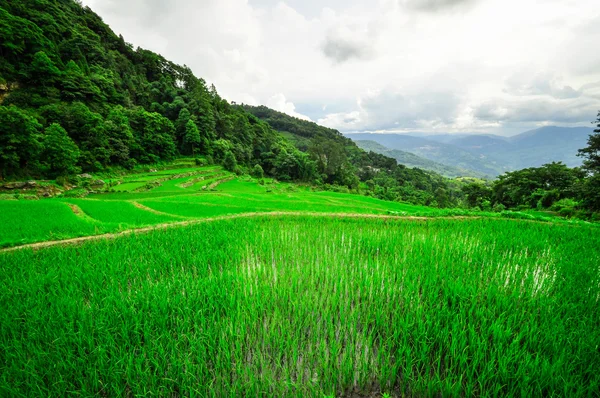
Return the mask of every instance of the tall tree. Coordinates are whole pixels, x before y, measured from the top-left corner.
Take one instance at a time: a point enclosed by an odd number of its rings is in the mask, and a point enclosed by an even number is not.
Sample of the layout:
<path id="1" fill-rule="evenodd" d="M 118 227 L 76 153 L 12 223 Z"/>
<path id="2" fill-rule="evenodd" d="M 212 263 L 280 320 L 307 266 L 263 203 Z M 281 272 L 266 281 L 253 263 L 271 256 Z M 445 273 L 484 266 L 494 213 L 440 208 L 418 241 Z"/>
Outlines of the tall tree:
<path id="1" fill-rule="evenodd" d="M 30 83 L 45 87 L 54 85 L 60 75 L 60 71 L 44 51 L 39 51 L 34 55 L 30 70 Z"/>
<path id="2" fill-rule="evenodd" d="M 176 136 L 178 141 L 180 145 L 183 144 L 184 139 L 186 132 L 186 127 L 191 118 L 191 113 L 187 108 L 183 108 L 179 113 L 178 117 L 175 123 L 176 132 Z"/>
<path id="3" fill-rule="evenodd" d="M 40 152 L 42 149 L 41 136 L 40 134 L 42 127 L 35 119 L 29 116 L 14 106 L 5 107 L 0 105 L 0 179 L 19 174 L 28 174 L 28 172 L 36 171 Z"/>
<path id="4" fill-rule="evenodd" d="M 191 149 L 192 156 L 195 156 L 195 149 L 201 142 L 201 138 L 197 127 L 193 120 L 188 120 L 188 121 L 185 127 L 185 135 L 184 140 L 187 146 L 189 146 Z"/>
<path id="5" fill-rule="evenodd" d="M 226 151 L 223 161 L 223 166 L 226 170 L 230 171 L 234 171 L 237 166 L 237 161 L 234 154 L 230 151 Z"/>
<path id="6" fill-rule="evenodd" d="M 598 126 L 589 137 L 587 147 L 579 150 L 579 156 L 585 157 L 584 166 L 588 171 L 594 174 L 600 173 L 600 110 L 598 113 L 597 119 L 594 123 Z"/>
<path id="7" fill-rule="evenodd" d="M 600 110 L 595 123 L 597 128 L 594 131 L 589 137 L 587 147 L 579 150 L 579 156 L 585 157 L 584 167 L 590 174 L 584 185 L 584 201 L 588 208 L 595 211 L 600 211 Z"/>
<path id="8" fill-rule="evenodd" d="M 79 149 L 72 139 L 68 135 L 65 129 L 58 124 L 54 123 L 45 129 L 43 158 L 47 168 L 51 177 L 55 177 L 78 173 L 81 169 L 76 166 L 80 155 Z"/>

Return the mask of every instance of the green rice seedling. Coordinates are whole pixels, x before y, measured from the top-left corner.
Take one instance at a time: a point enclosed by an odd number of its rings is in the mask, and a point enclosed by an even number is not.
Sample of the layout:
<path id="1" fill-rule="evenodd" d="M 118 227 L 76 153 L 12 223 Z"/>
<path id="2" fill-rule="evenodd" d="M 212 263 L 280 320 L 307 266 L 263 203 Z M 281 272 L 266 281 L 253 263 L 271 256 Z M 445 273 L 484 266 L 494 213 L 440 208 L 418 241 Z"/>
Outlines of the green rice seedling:
<path id="1" fill-rule="evenodd" d="M 561 223 L 572 225 L 591 225 L 585 222 L 552 218 L 546 215 L 525 212 L 477 213 L 460 209 L 438 209 L 376 199 L 357 195 L 329 192 L 311 192 L 307 189 L 290 184 L 274 183 L 267 184 L 269 188 L 254 182 L 231 180 L 232 174 L 225 172 L 219 167 L 180 168 L 152 173 L 139 174 L 123 177 L 123 183 L 115 189 L 126 187 L 129 191 L 89 195 L 85 200 L 55 199 L 51 202 L 45 201 L 38 205 L 31 205 L 26 201 L 11 201 L 3 215 L 8 230 L 0 239 L 1 245 L 8 246 L 44 240 L 62 239 L 158 224 L 186 218 L 203 218 L 231 214 L 262 212 L 288 212 L 365 214 L 389 216 L 512 218 L 522 220 Z M 138 187 L 161 180 L 162 186 L 144 192 L 134 192 Z M 75 214 L 66 206 L 78 204 L 81 214 Z M 139 203 L 151 209 L 141 208 L 135 204 Z M 13 223 L 18 226 L 11 229 Z"/>
<path id="2" fill-rule="evenodd" d="M 66 204 L 58 200 L 49 199 L 41 201 L 0 201 L 0 247 L 11 246 L 45 240 L 62 239 L 68 237 L 91 235 L 111 231 L 114 226 L 106 226 L 87 218 L 80 217 Z"/>
<path id="3" fill-rule="evenodd" d="M 594 396 L 600 390 L 598 307 L 600 303 L 600 246 L 596 228 L 487 218 L 411 220 L 343 219 L 320 217 L 260 217 L 207 223 L 67 247 L 0 253 L 0 393 L 4 396 L 37 395 L 48 396 L 79 395 L 312 396 Z"/>
<path id="4" fill-rule="evenodd" d="M 176 221 L 181 221 L 181 219 L 167 215 L 159 214 L 135 206 L 135 204 L 127 201 L 106 201 L 83 199 L 72 199 L 67 202 L 77 205 L 86 214 L 95 219 L 104 223 L 117 224 L 123 228 L 150 225 Z"/>

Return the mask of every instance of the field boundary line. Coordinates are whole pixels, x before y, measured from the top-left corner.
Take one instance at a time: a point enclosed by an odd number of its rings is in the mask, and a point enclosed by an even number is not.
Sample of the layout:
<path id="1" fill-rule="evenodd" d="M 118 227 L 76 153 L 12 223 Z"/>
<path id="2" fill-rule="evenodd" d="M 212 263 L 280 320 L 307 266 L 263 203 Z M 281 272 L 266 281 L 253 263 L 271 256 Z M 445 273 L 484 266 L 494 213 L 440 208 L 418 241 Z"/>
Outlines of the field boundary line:
<path id="1" fill-rule="evenodd" d="M 342 218 L 360 218 L 423 221 L 444 219 L 451 220 L 478 219 L 482 217 L 476 216 L 452 216 L 436 217 L 414 216 L 400 216 L 377 214 L 343 213 L 296 212 L 280 212 L 255 212 L 235 214 L 168 223 L 164 223 L 146 227 L 136 228 L 114 233 L 110 233 L 58 240 L 33 243 L 0 249 L 0 254 L 10 252 L 27 249 L 37 250 L 49 247 L 75 245 L 89 241 L 100 240 L 111 240 L 120 237 L 136 234 L 142 234 L 155 231 L 225 220 L 231 220 L 240 218 L 288 216 L 293 217 L 319 217 Z"/>
<path id="2" fill-rule="evenodd" d="M 85 221 L 94 225 L 98 225 L 102 223 L 101 221 L 93 217 L 88 214 L 79 206 L 75 204 L 67 202 L 62 202 L 65 204 L 71 209 L 75 216 L 79 218 L 84 221 Z"/>
<path id="3" fill-rule="evenodd" d="M 190 217 L 183 216 L 159 211 L 146 206 L 136 201 L 132 201 L 129 203 L 131 203 L 137 208 L 157 215 L 175 217 L 173 218 L 187 219 L 191 221 L 192 221 Z"/>
<path id="4" fill-rule="evenodd" d="M 235 179 L 235 176 L 229 176 L 219 180 L 218 180 L 214 182 L 207 187 L 208 190 L 210 190 L 214 189 L 219 186 L 219 185 L 232 180 Z"/>

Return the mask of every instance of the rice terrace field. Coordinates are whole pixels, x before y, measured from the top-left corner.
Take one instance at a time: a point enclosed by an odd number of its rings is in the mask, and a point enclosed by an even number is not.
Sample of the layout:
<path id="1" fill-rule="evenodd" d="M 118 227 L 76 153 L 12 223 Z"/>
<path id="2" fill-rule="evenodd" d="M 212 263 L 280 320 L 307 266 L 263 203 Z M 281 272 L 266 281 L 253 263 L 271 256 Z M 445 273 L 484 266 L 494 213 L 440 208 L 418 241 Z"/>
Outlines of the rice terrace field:
<path id="1" fill-rule="evenodd" d="M 309 187 L 238 177 L 215 166 L 182 168 L 122 177 L 114 192 L 79 198 L 61 198 L 32 201 L 0 201 L 0 396 L 83 396 L 314 397 L 545 396 L 594 397 L 600 393 L 600 232 L 596 224 L 569 221 L 527 213 L 471 213 L 414 206 L 349 194 L 313 191 Z"/>

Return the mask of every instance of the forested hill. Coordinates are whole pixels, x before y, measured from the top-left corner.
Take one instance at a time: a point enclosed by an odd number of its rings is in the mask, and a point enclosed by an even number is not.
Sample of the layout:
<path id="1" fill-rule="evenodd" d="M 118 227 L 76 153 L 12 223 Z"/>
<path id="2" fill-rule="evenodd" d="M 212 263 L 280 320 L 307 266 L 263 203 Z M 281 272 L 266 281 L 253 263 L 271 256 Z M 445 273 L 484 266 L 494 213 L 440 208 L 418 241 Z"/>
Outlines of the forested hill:
<path id="1" fill-rule="evenodd" d="M 203 79 L 195 77 L 189 67 L 177 65 L 154 53 L 140 48 L 135 49 L 120 36 L 116 35 L 93 11 L 72 0 L 52 1 L 48 0 L 0 1 L 0 179 L 34 176 L 56 176 L 75 172 L 102 170 L 110 166 L 134 167 L 137 163 L 152 163 L 182 155 L 211 155 L 217 163 L 227 158 L 245 166 L 261 165 L 266 171 L 296 179 L 309 179 L 314 173 L 314 163 L 265 123 L 222 99 L 213 87 L 208 87 Z M 282 153 L 294 159 L 293 169 L 279 161 Z"/>

